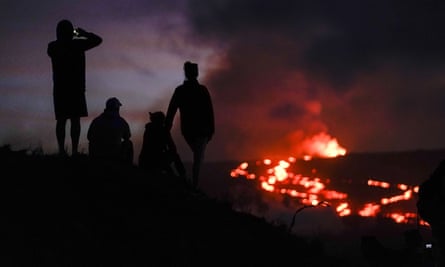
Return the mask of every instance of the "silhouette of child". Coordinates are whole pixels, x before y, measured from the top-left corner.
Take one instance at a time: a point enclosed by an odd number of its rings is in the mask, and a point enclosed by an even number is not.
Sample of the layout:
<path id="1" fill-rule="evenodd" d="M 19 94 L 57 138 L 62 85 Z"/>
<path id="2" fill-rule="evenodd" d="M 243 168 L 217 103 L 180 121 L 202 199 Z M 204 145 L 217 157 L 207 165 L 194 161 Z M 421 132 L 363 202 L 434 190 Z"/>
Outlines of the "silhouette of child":
<path id="1" fill-rule="evenodd" d="M 161 110 L 156 112 L 149 112 L 150 120 L 145 126 L 142 148 L 139 157 L 138 165 L 144 169 L 156 173 L 165 173 L 169 175 L 175 175 L 172 164 L 176 170 L 178 176 L 185 179 L 186 175 L 185 168 L 179 155 L 177 152 L 174 142 L 169 130 L 165 126 L 165 115 Z"/>

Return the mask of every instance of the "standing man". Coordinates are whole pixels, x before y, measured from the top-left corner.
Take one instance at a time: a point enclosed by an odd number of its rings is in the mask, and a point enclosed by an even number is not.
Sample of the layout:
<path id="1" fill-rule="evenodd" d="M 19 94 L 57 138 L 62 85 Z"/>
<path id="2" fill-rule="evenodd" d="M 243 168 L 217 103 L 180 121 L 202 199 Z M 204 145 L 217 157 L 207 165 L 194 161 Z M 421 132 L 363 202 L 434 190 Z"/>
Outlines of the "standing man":
<path id="1" fill-rule="evenodd" d="M 201 167 L 204 157 L 206 146 L 213 136 L 215 128 L 214 123 L 214 112 L 211 98 L 207 87 L 199 83 L 197 79 L 199 73 L 197 64 L 187 61 L 183 67 L 185 78 L 184 82 L 175 89 L 169 104 L 166 116 L 165 124 L 167 129 L 171 130 L 175 115 L 178 109 L 180 113 L 181 132 L 183 136 L 193 153 L 192 179 L 190 185 L 194 191 L 198 189 L 199 176 Z"/>
<path id="2" fill-rule="evenodd" d="M 85 94 L 85 51 L 95 47 L 102 43 L 102 38 L 95 34 L 84 30 L 80 28 L 75 29 L 69 20 L 64 19 L 58 22 L 56 30 L 57 39 L 48 43 L 47 54 L 51 59 L 52 67 L 53 89 L 53 99 L 56 122 L 56 133 L 59 155 L 67 155 L 65 148 L 65 131 L 67 120 L 70 120 L 70 133 L 72 144 L 72 155 L 78 154 L 78 147 L 81 129 L 80 122 L 80 118 L 88 116 Z"/>

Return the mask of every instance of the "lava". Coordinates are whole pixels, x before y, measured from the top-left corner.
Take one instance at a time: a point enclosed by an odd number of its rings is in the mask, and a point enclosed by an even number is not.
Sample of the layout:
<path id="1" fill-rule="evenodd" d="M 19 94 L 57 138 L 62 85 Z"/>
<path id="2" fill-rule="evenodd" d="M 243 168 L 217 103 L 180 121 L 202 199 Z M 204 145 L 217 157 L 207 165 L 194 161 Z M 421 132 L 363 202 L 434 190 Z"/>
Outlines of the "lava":
<path id="1" fill-rule="evenodd" d="M 363 217 L 373 217 L 380 216 L 392 219 L 395 223 L 415 223 L 428 226 L 426 222 L 422 220 L 418 217 L 416 212 L 410 211 L 391 211 L 382 207 L 396 204 L 400 202 L 413 200 L 418 191 L 418 185 L 394 184 L 376 179 L 367 179 L 367 186 L 377 188 L 380 190 L 391 190 L 388 195 L 374 201 L 362 203 L 353 203 L 348 193 L 331 188 L 331 179 L 328 177 L 318 177 L 316 168 L 313 170 L 311 175 L 304 175 L 300 173 L 292 172 L 290 167 L 297 162 L 297 158 L 293 157 L 289 157 L 288 159 L 275 161 L 267 158 L 256 162 L 256 164 L 251 164 L 247 162 L 242 162 L 235 168 L 231 170 L 230 175 L 233 178 L 243 177 L 250 180 L 257 180 L 262 191 L 278 194 L 285 195 L 298 200 L 298 202 L 306 207 L 311 206 L 316 206 L 323 202 L 333 207 L 337 214 L 341 217 L 356 215 Z M 310 161 L 315 157 L 328 158 L 343 156 L 346 154 L 346 149 L 342 148 L 335 139 L 326 134 L 322 133 L 302 143 L 305 150 L 311 152 L 301 156 L 301 160 Z M 394 195 L 389 194 L 395 190 L 400 193 Z M 250 169 L 256 169 L 260 170 L 258 173 Z"/>

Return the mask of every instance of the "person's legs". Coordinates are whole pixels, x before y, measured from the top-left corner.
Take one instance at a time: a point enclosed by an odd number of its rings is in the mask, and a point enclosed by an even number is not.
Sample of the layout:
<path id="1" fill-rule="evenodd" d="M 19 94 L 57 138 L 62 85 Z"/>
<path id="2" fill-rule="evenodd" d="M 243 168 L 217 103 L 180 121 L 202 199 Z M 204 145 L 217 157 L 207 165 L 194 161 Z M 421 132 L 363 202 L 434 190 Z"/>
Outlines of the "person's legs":
<path id="1" fill-rule="evenodd" d="M 65 131 L 67 119 L 57 119 L 56 124 L 56 136 L 57 140 L 58 148 L 59 155 L 66 155 L 65 146 Z"/>
<path id="2" fill-rule="evenodd" d="M 131 140 L 124 140 L 121 145 L 121 157 L 124 163 L 129 164 L 133 164 L 134 152 L 133 144 Z"/>
<path id="3" fill-rule="evenodd" d="M 70 130 L 72 145 L 72 155 L 74 155 L 78 154 L 78 149 L 80 134 L 81 131 L 80 118 L 78 117 L 74 118 L 72 118 L 70 119 L 71 127 L 71 132 Z"/>
<path id="4" fill-rule="evenodd" d="M 178 175 L 182 178 L 186 178 L 186 170 L 180 157 L 178 153 L 173 153 L 173 161 L 172 159 L 175 168 L 178 173 Z"/>
<path id="5" fill-rule="evenodd" d="M 192 185 L 195 190 L 198 188 L 200 172 L 202 164 L 203 161 L 207 143 L 208 143 L 208 138 L 206 137 L 196 137 L 192 139 L 189 138 L 189 141 L 187 141 L 192 150 L 193 154 L 192 178 Z"/>

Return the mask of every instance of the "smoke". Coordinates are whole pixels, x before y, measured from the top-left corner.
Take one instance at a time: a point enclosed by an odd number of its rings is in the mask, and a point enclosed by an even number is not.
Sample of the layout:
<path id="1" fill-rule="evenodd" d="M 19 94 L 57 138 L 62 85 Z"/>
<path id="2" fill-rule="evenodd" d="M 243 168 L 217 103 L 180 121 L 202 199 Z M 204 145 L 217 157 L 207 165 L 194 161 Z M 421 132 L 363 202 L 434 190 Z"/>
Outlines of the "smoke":
<path id="1" fill-rule="evenodd" d="M 352 150 L 412 149 L 412 143 L 409 137 L 400 139 L 401 134 L 408 131 L 419 137 L 423 134 L 411 128 L 408 116 L 422 117 L 433 111 L 428 106 L 429 96 L 418 96 L 426 84 L 443 88 L 444 82 L 433 70 L 444 68 L 440 60 L 445 54 L 440 48 L 445 44 L 445 35 L 438 25 L 444 6 L 438 2 L 420 6 L 405 2 L 345 1 L 341 2 L 311 1 L 210 1 L 204 3 L 191 0 L 188 7 L 188 16 L 191 30 L 198 42 L 221 48 L 218 66 L 206 75 L 204 80 L 214 96 L 217 119 L 217 133 L 222 137 L 215 140 L 218 152 L 233 158 L 263 156 L 267 154 L 278 154 L 293 153 L 289 148 L 289 136 L 301 135 L 301 141 L 323 131 L 337 138 L 339 143 Z M 434 146 L 432 142 L 423 140 L 420 144 L 426 146 Z M 399 107 L 406 106 L 407 102 L 413 110 Z M 432 123 L 424 127 L 438 128 Z M 434 136 L 435 141 L 442 143 L 439 137 Z"/>

